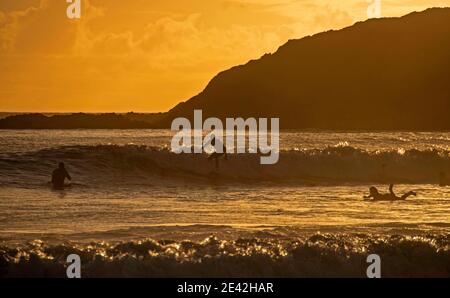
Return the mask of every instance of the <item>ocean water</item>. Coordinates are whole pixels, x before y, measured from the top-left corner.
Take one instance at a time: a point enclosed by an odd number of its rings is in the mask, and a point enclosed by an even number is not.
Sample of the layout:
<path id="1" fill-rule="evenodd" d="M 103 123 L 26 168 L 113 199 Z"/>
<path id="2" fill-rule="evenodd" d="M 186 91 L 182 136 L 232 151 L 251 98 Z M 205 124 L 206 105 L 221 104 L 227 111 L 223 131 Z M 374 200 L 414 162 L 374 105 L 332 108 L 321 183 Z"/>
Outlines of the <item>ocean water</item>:
<path id="1" fill-rule="evenodd" d="M 37 274 L 57 275 L 63 268 L 59 262 L 66 251 L 78 251 L 90 265 L 88 272 L 93 276 L 176 276 L 172 262 L 184 262 L 187 276 L 233 275 L 248 276 L 359 276 L 364 272 L 358 267 L 365 253 L 378 250 L 395 259 L 397 264 L 408 264 L 413 257 L 425 258 L 426 266 L 407 270 L 409 265 L 386 268 L 391 276 L 450 276 L 450 187 L 438 187 L 439 172 L 446 172 L 450 177 L 450 132 L 354 132 L 282 131 L 280 135 L 280 161 L 274 165 L 259 165 L 259 155 L 251 154 L 230 155 L 227 161 L 221 159 L 219 169 L 203 154 L 173 154 L 169 148 L 173 132 L 166 130 L 2 130 L 0 136 L 0 274 L 12 275 Z M 418 196 L 397 202 L 367 202 L 362 199 L 372 184 L 387 193 L 388 183 L 394 183 L 397 195 L 413 189 Z M 59 161 L 63 161 L 73 178 L 71 187 L 61 191 L 53 191 L 49 186 L 50 174 Z M 334 256 L 333 262 L 352 261 L 348 267 L 321 263 L 317 268 L 308 263 L 326 254 Z M 245 257 L 268 266 L 271 270 L 247 269 L 235 263 Z M 123 272 L 126 262 L 139 262 L 144 258 L 145 269 Z M 279 265 L 294 257 L 303 265 L 302 270 Z M 35 271 L 21 268 L 21 257 L 25 264 L 38 260 Z M 95 258 L 101 258 L 109 269 L 95 267 Z"/>

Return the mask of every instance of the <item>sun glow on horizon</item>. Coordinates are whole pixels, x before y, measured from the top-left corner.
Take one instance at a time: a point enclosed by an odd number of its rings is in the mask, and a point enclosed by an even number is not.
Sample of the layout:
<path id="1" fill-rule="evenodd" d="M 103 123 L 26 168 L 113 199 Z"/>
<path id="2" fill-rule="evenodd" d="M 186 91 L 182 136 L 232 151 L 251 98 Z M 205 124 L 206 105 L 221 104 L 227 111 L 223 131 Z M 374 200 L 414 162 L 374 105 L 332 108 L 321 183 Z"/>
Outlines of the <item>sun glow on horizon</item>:
<path id="1" fill-rule="evenodd" d="M 199 93 L 218 72 L 274 51 L 288 40 L 332 29 L 339 29 L 366 19 L 367 0 L 334 1 L 320 0 L 281 1 L 275 0 L 178 0 L 158 1 L 82 0 L 82 15 L 80 20 L 69 20 L 66 15 L 67 2 L 58 0 L 4 0 L 0 4 L 0 111 L 9 112 L 156 112 L 165 111 Z M 450 0 L 412 0 L 405 4 L 398 0 L 383 1 L 383 16 L 398 16 L 436 6 L 450 6 Z"/>

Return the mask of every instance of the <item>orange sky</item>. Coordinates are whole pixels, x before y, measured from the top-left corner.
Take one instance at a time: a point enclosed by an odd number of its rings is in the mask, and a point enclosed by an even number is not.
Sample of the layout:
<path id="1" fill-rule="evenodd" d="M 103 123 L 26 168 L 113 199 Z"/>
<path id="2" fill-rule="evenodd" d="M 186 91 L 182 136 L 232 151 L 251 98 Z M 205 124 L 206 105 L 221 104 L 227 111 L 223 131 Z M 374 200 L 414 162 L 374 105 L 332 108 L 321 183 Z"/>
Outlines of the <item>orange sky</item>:
<path id="1" fill-rule="evenodd" d="M 117 112 L 136 111 L 141 112 L 164 111 L 200 92 L 212 77 L 220 71 L 273 51 L 289 39 L 296 38 L 326 30 L 341 28 L 366 18 L 367 0 L 342 0 L 338 1 L 312 0 L 112 0 L 82 0 L 82 16 L 80 20 L 71 20 L 66 17 L 66 0 L 0 0 L 0 111 L 28 111 L 63 112 L 74 111 L 97 112 Z M 450 6 L 450 0 L 383 0 L 383 16 L 399 16 L 413 11 L 435 6 Z"/>

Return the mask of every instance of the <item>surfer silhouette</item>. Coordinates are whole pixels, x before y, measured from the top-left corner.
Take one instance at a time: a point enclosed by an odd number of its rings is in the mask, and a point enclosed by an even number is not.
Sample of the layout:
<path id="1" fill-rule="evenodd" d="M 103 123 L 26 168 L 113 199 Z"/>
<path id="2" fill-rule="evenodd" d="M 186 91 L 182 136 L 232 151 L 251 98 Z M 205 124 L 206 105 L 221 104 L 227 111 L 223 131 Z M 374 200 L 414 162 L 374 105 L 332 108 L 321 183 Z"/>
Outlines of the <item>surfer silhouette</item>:
<path id="1" fill-rule="evenodd" d="M 214 148 L 214 152 L 209 155 L 208 160 L 215 160 L 215 165 L 216 169 L 219 169 L 219 160 L 222 156 L 226 161 L 227 159 L 227 150 L 224 144 L 219 140 L 218 141 L 216 137 L 214 134 L 211 136 L 211 140 L 210 143 Z M 218 153 L 216 148 L 218 148 L 218 147 L 222 147 L 222 153 L 219 152 Z"/>
<path id="2" fill-rule="evenodd" d="M 389 193 L 387 194 L 381 194 L 376 187 L 370 187 L 369 192 L 370 190 L 370 194 L 368 196 L 364 196 L 365 200 L 371 198 L 376 201 L 385 201 L 406 200 L 409 196 L 414 196 L 418 195 L 414 192 L 410 191 L 406 193 L 400 197 L 395 194 L 393 190 L 394 185 L 390 183 L 389 189 Z"/>
<path id="3" fill-rule="evenodd" d="M 60 162 L 57 169 L 55 169 L 52 173 L 52 178 L 51 182 L 54 189 L 62 189 L 66 186 L 65 185 L 64 183 L 66 178 L 70 180 L 71 180 L 71 177 L 67 171 L 63 162 Z"/>

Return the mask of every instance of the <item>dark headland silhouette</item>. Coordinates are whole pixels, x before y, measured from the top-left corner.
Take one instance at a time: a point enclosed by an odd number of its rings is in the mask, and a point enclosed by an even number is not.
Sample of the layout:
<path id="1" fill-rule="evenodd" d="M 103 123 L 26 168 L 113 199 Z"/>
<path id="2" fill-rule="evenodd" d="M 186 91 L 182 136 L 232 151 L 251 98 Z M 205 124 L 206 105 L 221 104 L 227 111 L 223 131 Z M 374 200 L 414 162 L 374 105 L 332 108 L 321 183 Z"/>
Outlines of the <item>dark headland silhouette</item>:
<path id="1" fill-rule="evenodd" d="M 450 8 L 434 8 L 419 12 L 415 12 L 399 18 L 371 19 L 340 30 L 326 32 L 296 40 L 289 41 L 272 54 L 267 54 L 258 59 L 222 72 L 212 79 L 202 92 L 185 102 L 179 104 L 168 112 L 138 119 L 155 128 L 169 128 L 173 119 L 180 116 L 193 120 L 193 109 L 202 109 L 204 118 L 213 116 L 223 119 L 227 117 L 280 117 L 281 128 L 397 130 L 450 130 Z M 0 128 L 9 128 L 14 125 L 6 120 L 0 120 Z M 25 119 L 15 119 L 23 124 Z M 125 118 L 133 122 L 138 120 Z"/>
<path id="2" fill-rule="evenodd" d="M 450 8 L 434 8 L 418 13 L 412 13 L 400 18 L 371 19 L 341 30 L 327 32 L 297 40 L 291 40 L 279 48 L 277 52 L 265 55 L 261 58 L 218 74 L 201 93 L 184 103 L 179 104 L 165 115 L 165 127 L 177 116 L 193 117 L 193 109 L 202 109 L 205 117 L 279 117 L 282 128 L 354 129 L 375 129 L 450 130 Z"/>

